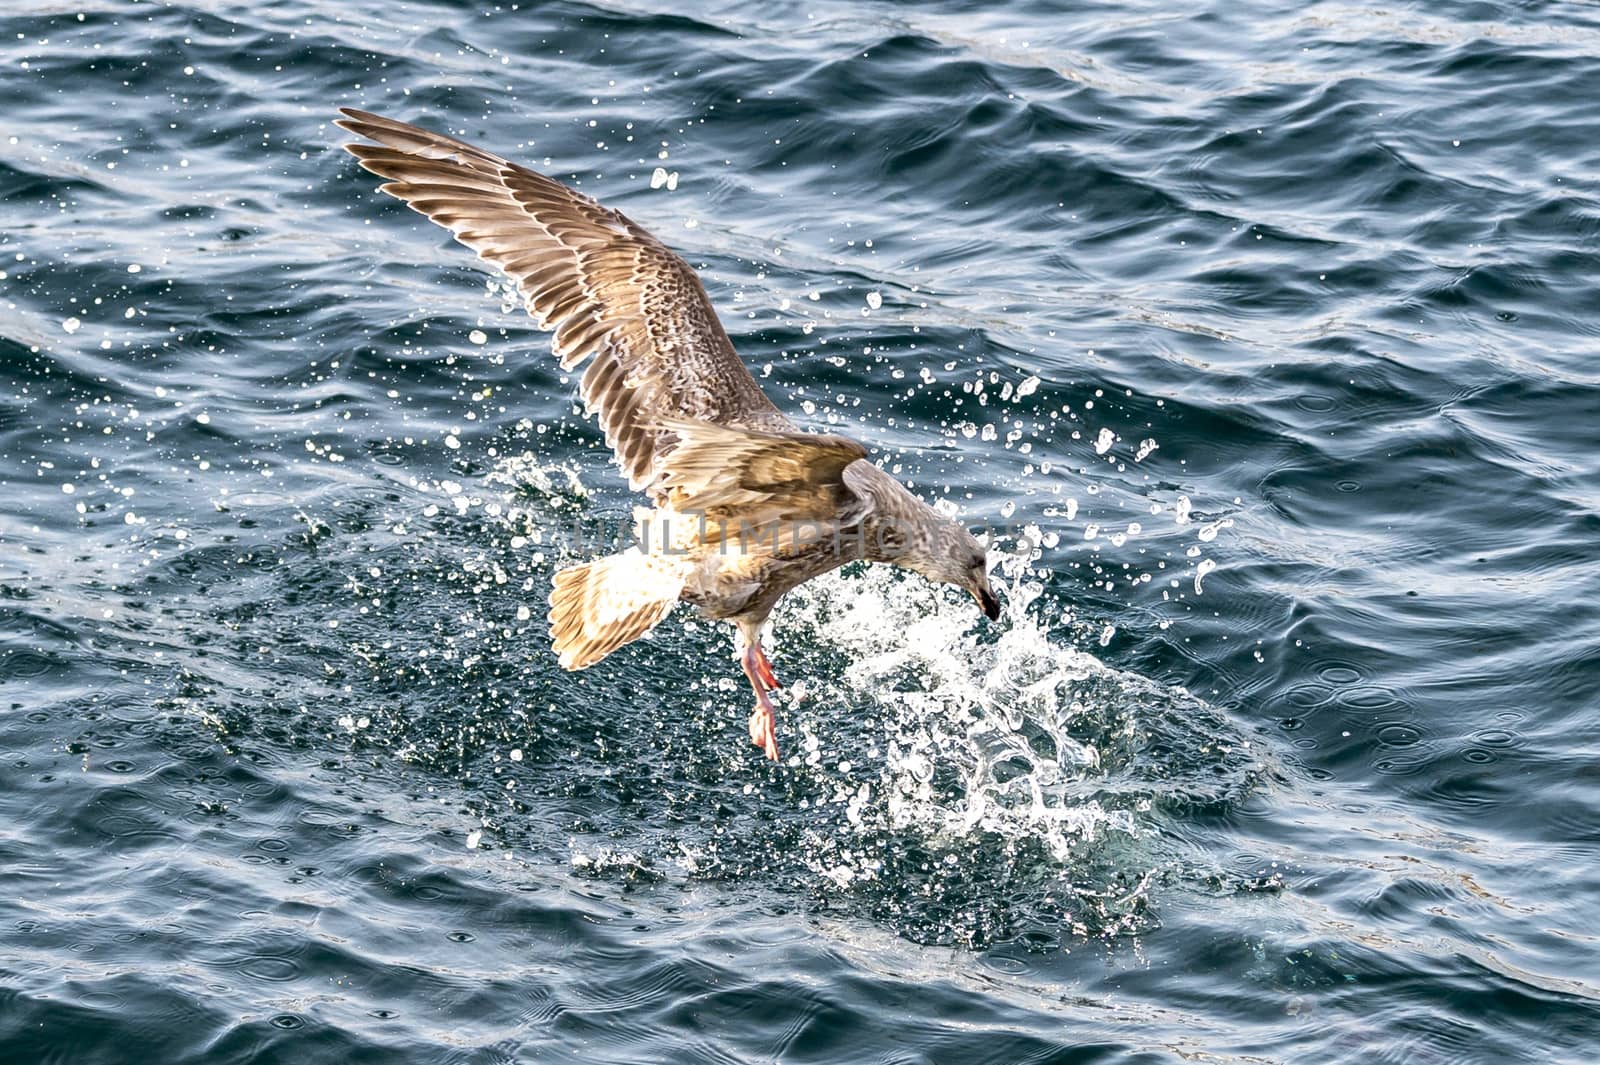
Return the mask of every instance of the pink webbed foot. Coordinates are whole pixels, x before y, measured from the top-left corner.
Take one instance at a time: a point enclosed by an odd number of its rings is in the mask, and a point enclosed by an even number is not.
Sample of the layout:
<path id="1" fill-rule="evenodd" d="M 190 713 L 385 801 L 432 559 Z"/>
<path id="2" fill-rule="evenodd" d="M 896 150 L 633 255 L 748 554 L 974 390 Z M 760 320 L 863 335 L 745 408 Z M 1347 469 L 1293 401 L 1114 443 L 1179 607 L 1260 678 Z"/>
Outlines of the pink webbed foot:
<path id="1" fill-rule="evenodd" d="M 749 730 L 752 742 L 756 746 L 762 748 L 768 759 L 775 762 L 780 760 L 776 737 L 776 708 L 768 693 L 779 686 L 770 664 L 759 644 L 751 644 L 746 650 L 742 658 L 742 665 L 756 695 L 757 705 L 749 718 Z"/>
<path id="2" fill-rule="evenodd" d="M 758 696 L 758 704 L 751 714 L 749 721 L 749 729 L 752 742 L 755 746 L 762 748 L 768 759 L 775 762 L 779 760 L 779 755 L 776 737 L 776 716 L 775 711 L 768 697 L 763 693 Z"/>

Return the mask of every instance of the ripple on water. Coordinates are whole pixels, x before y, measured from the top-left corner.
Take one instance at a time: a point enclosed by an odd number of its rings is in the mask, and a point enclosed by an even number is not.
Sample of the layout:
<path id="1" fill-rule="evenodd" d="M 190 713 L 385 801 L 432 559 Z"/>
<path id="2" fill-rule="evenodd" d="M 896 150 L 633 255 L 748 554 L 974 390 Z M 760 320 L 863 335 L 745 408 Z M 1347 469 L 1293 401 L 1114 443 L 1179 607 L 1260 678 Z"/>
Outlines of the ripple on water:
<path id="1" fill-rule="evenodd" d="M 1337 694 L 1336 689 L 1325 685 L 1306 683 L 1302 683 L 1284 691 L 1281 697 L 1284 701 L 1301 710 L 1308 710 L 1323 706 L 1333 701 Z"/>
<path id="2" fill-rule="evenodd" d="M 1396 756 L 1386 755 L 1372 761 L 1373 770 L 1386 776 L 1395 776 L 1399 777 L 1415 775 L 1433 764 L 1435 758 L 1425 753 Z"/>
<path id="3" fill-rule="evenodd" d="M 0 649 L 0 679 L 9 678 L 20 680 L 35 678 L 61 667 L 61 663 L 50 656 L 32 651 L 12 648 Z"/>
<path id="4" fill-rule="evenodd" d="M 1349 709 L 1367 713 L 1390 711 L 1403 708 L 1404 704 L 1396 692 L 1392 689 L 1382 685 L 1363 685 L 1344 689 L 1338 693 L 1337 700 L 1340 705 Z"/>
<path id="5" fill-rule="evenodd" d="M 1505 729 L 1494 728 L 1475 731 L 1470 736 L 1481 745 L 1494 748 L 1508 748 L 1520 745 L 1522 737 L 1515 732 Z"/>
<path id="6" fill-rule="evenodd" d="M 1023 959 L 1010 955 L 991 952 L 980 956 L 980 962 L 987 968 L 999 973 L 1010 976 L 1018 976 L 1023 975 L 1031 971 L 1030 965 Z"/>
<path id="7" fill-rule="evenodd" d="M 1419 728 L 1404 722 L 1392 722 L 1388 723 L 1380 723 L 1376 728 L 1375 735 L 1383 746 L 1399 748 L 1413 746 L 1421 741 L 1423 734 Z"/>
<path id="8" fill-rule="evenodd" d="M 296 980 L 303 971 L 302 957 L 309 946 L 298 930 L 269 927 L 251 935 L 247 940 L 226 942 L 220 945 L 225 952 L 215 964 L 224 969 L 237 972 L 253 980 L 271 984 L 286 983 Z"/>
<path id="9" fill-rule="evenodd" d="M 236 966 L 238 971 L 251 978 L 273 983 L 287 982 L 295 979 L 301 971 L 298 963 L 292 958 L 268 955 L 249 957 Z"/>
<path id="10" fill-rule="evenodd" d="M 93 1009 L 104 1010 L 116 1010 L 121 1008 L 127 1001 L 123 995 L 107 991 L 93 991 L 82 994 L 77 1000 L 81 1004 Z"/>
<path id="11" fill-rule="evenodd" d="M 1347 662 L 1337 661 L 1328 661 L 1319 664 L 1316 668 L 1318 676 L 1327 684 L 1342 687 L 1355 684 L 1364 678 L 1364 674 L 1360 668 Z"/>
<path id="12" fill-rule="evenodd" d="M 94 823 L 95 829 L 109 839 L 140 848 L 157 847 L 180 839 L 182 835 L 163 817 L 156 819 L 157 815 L 146 817 L 129 814 L 112 814 L 98 819 Z"/>

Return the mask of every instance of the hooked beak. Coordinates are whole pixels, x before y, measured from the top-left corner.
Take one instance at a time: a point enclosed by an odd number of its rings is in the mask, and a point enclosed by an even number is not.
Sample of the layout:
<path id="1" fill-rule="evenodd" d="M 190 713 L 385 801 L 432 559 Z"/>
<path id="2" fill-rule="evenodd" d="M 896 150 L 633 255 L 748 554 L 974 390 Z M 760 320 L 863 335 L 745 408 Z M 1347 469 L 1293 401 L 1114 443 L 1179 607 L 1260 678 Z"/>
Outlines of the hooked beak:
<path id="1" fill-rule="evenodd" d="M 989 583 L 986 576 L 980 576 L 976 584 L 971 591 L 982 612 L 991 622 L 998 621 L 1000 617 L 1000 604 Z"/>

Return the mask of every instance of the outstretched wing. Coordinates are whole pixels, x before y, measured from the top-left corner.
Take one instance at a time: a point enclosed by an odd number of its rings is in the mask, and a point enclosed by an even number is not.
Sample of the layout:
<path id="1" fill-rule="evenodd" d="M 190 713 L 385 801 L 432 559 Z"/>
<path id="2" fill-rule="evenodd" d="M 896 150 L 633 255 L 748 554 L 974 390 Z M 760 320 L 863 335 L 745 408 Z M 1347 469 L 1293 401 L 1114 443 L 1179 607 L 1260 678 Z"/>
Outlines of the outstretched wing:
<path id="1" fill-rule="evenodd" d="M 379 187 L 445 228 L 515 280 L 528 309 L 542 328 L 556 330 L 552 346 L 564 369 L 590 360 L 579 387 L 588 409 L 596 415 L 633 489 L 649 488 L 658 477 L 658 461 L 676 439 L 660 428 L 663 419 L 683 419 L 768 430 L 792 430 L 739 359 L 695 273 L 681 258 L 625 216 L 542 175 L 456 139 L 357 109 L 344 108 L 338 126 L 376 143 L 345 145 L 365 169 L 389 180 Z"/>
<path id="2" fill-rule="evenodd" d="M 658 484 L 673 512 L 704 515 L 707 540 L 718 540 L 737 536 L 755 543 L 767 538 L 783 526 L 805 525 L 837 528 L 851 523 L 865 501 L 844 482 L 844 470 L 867 455 L 865 447 L 843 436 L 787 431 L 752 430 L 675 419 L 662 424 L 678 438 L 677 446 L 663 457 Z"/>

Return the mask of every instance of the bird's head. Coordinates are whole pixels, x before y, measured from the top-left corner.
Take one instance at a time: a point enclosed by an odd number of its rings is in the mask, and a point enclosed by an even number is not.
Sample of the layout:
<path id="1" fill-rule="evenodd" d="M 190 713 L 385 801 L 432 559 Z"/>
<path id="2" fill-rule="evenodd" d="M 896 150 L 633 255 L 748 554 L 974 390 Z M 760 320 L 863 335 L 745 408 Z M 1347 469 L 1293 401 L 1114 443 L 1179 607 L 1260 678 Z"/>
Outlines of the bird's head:
<path id="1" fill-rule="evenodd" d="M 1000 618 L 1000 603 L 989 582 L 986 548 L 966 528 L 941 516 L 927 530 L 925 541 L 916 544 L 894 562 L 919 573 L 931 581 L 955 585 L 971 595 L 984 615 L 992 622 Z"/>

